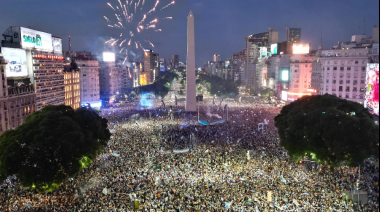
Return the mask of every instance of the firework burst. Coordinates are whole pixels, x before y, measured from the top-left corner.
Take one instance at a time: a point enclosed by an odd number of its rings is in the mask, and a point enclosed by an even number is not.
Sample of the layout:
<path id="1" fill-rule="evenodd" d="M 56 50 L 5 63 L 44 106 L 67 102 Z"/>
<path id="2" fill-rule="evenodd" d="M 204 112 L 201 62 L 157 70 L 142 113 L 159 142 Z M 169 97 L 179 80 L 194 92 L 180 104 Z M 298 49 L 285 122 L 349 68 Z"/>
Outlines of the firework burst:
<path id="1" fill-rule="evenodd" d="M 118 1 L 112 4 L 109 1 L 107 4 L 114 14 L 113 18 L 109 19 L 110 16 L 103 16 L 108 26 L 114 30 L 120 30 L 120 36 L 116 38 L 112 37 L 109 41 L 104 42 L 108 45 L 113 46 L 117 46 L 121 48 L 120 53 L 126 54 L 124 62 L 128 59 L 128 52 L 127 48 L 134 42 L 137 49 L 141 48 L 143 50 L 147 49 L 141 44 L 143 43 L 150 48 L 154 48 L 154 44 L 145 38 L 143 36 L 162 31 L 162 29 L 156 29 L 157 26 L 166 20 L 174 19 L 171 17 L 159 17 L 161 15 L 155 13 L 175 4 L 175 1 L 171 1 L 168 5 L 166 0 L 147 1 L 145 0 L 116 0 Z M 160 6 L 161 2 L 166 2 L 165 6 Z M 153 15 L 158 17 L 150 18 L 149 17 Z M 140 42 L 140 38 L 144 42 Z"/>

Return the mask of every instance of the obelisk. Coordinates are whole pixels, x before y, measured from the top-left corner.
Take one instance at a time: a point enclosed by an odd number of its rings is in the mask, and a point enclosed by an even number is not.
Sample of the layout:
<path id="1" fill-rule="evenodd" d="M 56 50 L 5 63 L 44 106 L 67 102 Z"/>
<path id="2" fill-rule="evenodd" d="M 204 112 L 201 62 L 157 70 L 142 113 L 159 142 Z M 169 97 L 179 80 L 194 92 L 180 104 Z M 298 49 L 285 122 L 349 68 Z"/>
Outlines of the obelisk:
<path id="1" fill-rule="evenodd" d="M 187 46 L 187 66 L 186 71 L 187 69 L 186 80 L 186 105 L 185 110 L 188 112 L 195 112 L 196 110 L 196 92 L 195 69 L 195 49 L 194 28 L 194 16 L 192 12 L 191 10 L 188 16 L 188 25 Z"/>

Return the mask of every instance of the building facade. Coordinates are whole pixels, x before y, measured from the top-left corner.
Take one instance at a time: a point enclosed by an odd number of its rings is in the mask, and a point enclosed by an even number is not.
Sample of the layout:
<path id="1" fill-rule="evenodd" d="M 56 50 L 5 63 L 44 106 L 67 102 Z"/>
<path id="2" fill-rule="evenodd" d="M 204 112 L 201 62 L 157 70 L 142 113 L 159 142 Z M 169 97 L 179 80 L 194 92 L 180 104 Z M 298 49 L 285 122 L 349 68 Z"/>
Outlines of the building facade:
<path id="1" fill-rule="evenodd" d="M 63 56 L 51 54 L 43 52 L 38 52 L 34 51 L 28 52 L 27 50 L 27 56 L 30 52 L 32 55 L 33 73 L 33 77 L 31 77 L 31 82 L 35 85 L 36 99 L 36 110 L 39 110 L 43 108 L 47 105 L 65 105 L 65 96 L 64 73 L 64 60 Z"/>
<path id="2" fill-rule="evenodd" d="M 65 105 L 70 106 L 75 110 L 81 107 L 81 88 L 80 73 L 79 69 L 75 70 L 70 67 L 65 67 L 64 71 L 64 75 L 65 95 Z"/>
<path id="3" fill-rule="evenodd" d="M 100 90 L 99 69 L 101 68 L 98 61 L 89 59 L 90 60 L 86 60 L 82 59 L 83 60 L 76 60 L 76 62 L 80 71 L 80 75 L 81 93 L 80 91 L 81 99 L 81 104 L 82 106 L 88 104 L 89 104 L 93 107 L 100 107 L 101 105 L 100 94 Z"/>
<path id="4" fill-rule="evenodd" d="M 291 55 L 290 60 L 290 68 L 288 97 L 290 100 L 294 99 L 295 100 L 305 95 L 312 95 L 314 92 L 311 88 L 312 64 L 315 59 L 315 56 L 305 55 Z"/>
<path id="5" fill-rule="evenodd" d="M 289 45 L 301 43 L 301 28 L 287 28 L 286 31 L 286 39 Z"/>
<path id="6" fill-rule="evenodd" d="M 144 63 L 143 68 L 144 66 L 142 73 L 140 73 L 140 86 L 147 85 L 154 83 L 159 72 L 159 54 L 157 53 L 155 53 L 151 50 L 145 50 L 145 51 L 143 55 L 143 61 Z M 142 82 L 141 80 L 142 78 Z"/>
<path id="7" fill-rule="evenodd" d="M 366 69 L 369 58 L 368 59 L 370 49 L 366 48 L 339 49 L 327 50 L 322 51 L 320 59 L 322 71 L 320 87 L 318 90 L 321 95 L 326 93 L 363 104 L 365 96 L 366 74 Z"/>
<path id="8" fill-rule="evenodd" d="M 0 80 L 0 134 L 7 130 L 13 129 L 23 124 L 26 117 L 36 111 L 35 98 L 36 97 L 34 87 L 33 85 L 29 84 L 26 85 L 23 83 L 8 79 L 6 73 L 6 64 L 1 55 L 0 56 L 0 73 L 1 71 Z M 8 84 L 8 80 L 13 84 L 13 85 Z"/>

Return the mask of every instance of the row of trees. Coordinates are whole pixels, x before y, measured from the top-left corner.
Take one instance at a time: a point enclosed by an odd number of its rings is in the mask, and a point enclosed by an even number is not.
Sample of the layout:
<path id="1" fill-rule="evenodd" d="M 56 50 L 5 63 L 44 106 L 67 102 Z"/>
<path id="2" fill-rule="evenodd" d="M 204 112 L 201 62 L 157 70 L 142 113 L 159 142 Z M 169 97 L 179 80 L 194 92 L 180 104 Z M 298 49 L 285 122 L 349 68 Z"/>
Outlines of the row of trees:
<path id="1" fill-rule="evenodd" d="M 239 95 L 239 91 L 238 87 L 236 83 L 232 81 L 228 81 L 221 78 L 217 76 L 212 76 L 204 74 L 200 74 L 198 77 L 197 84 L 200 85 L 205 86 L 211 95 L 216 95 L 220 97 L 225 96 L 237 96 Z M 198 86 L 198 90 L 202 90 L 200 86 Z"/>

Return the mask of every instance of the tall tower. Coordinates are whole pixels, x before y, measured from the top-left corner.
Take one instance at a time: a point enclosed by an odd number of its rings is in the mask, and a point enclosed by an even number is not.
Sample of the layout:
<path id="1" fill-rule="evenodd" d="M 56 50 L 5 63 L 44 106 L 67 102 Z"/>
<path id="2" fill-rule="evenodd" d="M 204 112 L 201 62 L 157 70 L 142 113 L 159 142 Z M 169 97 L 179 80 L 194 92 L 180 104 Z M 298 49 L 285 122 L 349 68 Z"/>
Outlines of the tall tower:
<path id="1" fill-rule="evenodd" d="M 187 47 L 187 63 L 186 90 L 186 111 L 191 112 L 196 111 L 196 91 L 195 70 L 195 49 L 194 28 L 194 16 L 192 12 L 191 10 L 188 16 L 188 26 Z"/>

